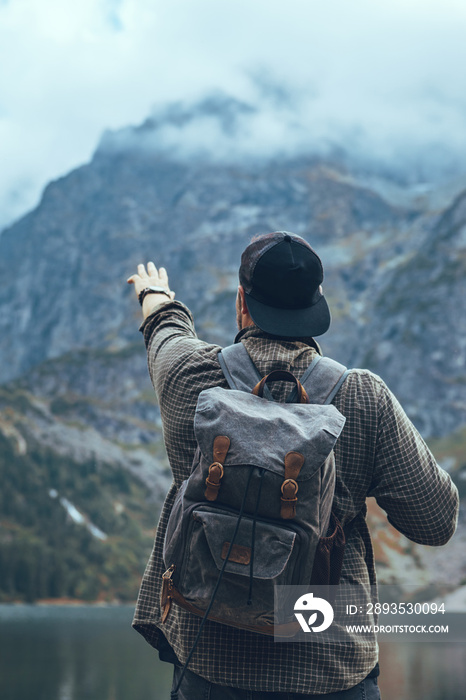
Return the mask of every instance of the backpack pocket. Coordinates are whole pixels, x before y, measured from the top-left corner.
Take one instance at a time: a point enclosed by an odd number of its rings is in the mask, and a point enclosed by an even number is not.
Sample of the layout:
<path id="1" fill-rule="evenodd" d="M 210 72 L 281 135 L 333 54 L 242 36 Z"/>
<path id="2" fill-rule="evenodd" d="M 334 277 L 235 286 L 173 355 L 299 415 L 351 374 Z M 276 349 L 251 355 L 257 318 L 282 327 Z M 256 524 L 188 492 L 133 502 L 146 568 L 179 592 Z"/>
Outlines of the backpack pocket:
<path id="1" fill-rule="evenodd" d="M 187 479 L 182 484 L 176 495 L 175 500 L 169 518 L 165 535 L 163 547 L 163 559 L 167 567 L 174 563 L 177 565 L 182 556 L 182 550 L 184 543 L 184 534 L 186 519 L 184 512 L 186 508 L 184 498 L 187 485 Z"/>
<path id="2" fill-rule="evenodd" d="M 243 515 L 217 592 L 210 617 L 234 626 L 255 627 L 272 626 L 274 622 L 274 593 L 276 585 L 299 584 L 302 567 L 301 557 L 307 550 L 307 534 L 299 527 L 281 525 L 273 521 L 267 521 Z M 191 511 L 183 560 L 174 584 L 188 603 L 204 611 L 209 604 L 227 555 L 239 516 L 222 508 L 200 505 Z"/>

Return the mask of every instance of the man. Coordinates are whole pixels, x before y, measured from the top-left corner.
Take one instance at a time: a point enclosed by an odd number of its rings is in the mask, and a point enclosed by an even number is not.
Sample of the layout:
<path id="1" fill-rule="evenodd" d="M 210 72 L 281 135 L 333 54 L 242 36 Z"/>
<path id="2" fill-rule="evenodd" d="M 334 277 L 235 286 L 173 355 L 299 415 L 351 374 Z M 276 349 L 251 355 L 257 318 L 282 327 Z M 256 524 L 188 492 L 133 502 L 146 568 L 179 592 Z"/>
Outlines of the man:
<path id="1" fill-rule="evenodd" d="M 379 377 L 366 370 L 352 370 L 331 403 L 346 417 L 346 424 L 335 448 L 336 484 L 333 511 L 343 525 L 357 518 L 348 537 L 341 578 L 368 587 L 376 583 L 372 545 L 364 516 L 366 496 L 374 496 L 392 524 L 412 541 L 429 545 L 445 545 L 456 529 L 458 494 L 448 475 L 438 467 L 431 453 L 393 396 Z M 141 327 L 147 347 L 149 370 L 160 404 L 165 443 L 174 479 L 160 518 L 154 548 L 143 579 L 133 625 L 159 652 L 161 659 L 174 662 L 176 683 L 200 625 L 200 619 L 174 604 L 165 622 L 161 622 L 159 596 L 164 567 L 161 552 L 167 521 L 178 488 L 189 475 L 196 446 L 193 428 L 194 412 L 199 392 L 212 386 L 228 387 L 217 358 L 219 347 L 197 339 L 190 311 L 174 299 L 165 270 L 150 262 L 129 279 L 141 301 L 145 321 Z M 379 699 L 376 640 L 354 636 L 347 646 L 326 644 L 280 643 L 261 635 L 208 621 L 181 685 L 179 697 L 185 700 L 267 698 L 276 700 L 314 698 L 330 700 Z M 236 308 L 239 332 L 235 342 L 242 342 L 262 376 L 276 369 L 289 370 L 299 378 L 321 350 L 313 338 L 326 332 L 330 323 L 330 313 L 322 291 L 323 271 L 320 259 L 303 238 L 284 232 L 275 232 L 255 238 L 242 254 Z M 275 399 L 283 401 L 290 386 L 280 381 L 272 390 Z"/>

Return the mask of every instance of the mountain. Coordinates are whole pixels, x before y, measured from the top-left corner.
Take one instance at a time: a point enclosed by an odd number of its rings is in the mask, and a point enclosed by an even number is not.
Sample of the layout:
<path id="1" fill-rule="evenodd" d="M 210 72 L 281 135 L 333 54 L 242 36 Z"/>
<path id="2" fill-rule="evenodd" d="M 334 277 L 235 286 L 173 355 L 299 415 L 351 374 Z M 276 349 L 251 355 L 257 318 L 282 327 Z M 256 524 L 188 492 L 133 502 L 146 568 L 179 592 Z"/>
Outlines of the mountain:
<path id="1" fill-rule="evenodd" d="M 323 351 L 349 366 L 367 367 L 384 377 L 426 439 L 437 440 L 441 460 L 460 483 L 466 467 L 460 453 L 449 447 L 461 442 L 466 418 L 464 395 L 466 193 L 453 188 L 431 193 L 343 164 L 337 155 L 325 158 L 309 155 L 268 159 L 221 159 L 169 151 L 158 137 L 169 119 L 178 130 L 199 117 L 175 111 L 166 114 L 164 122 L 149 119 L 141 126 L 105 135 L 91 162 L 47 186 L 39 206 L 0 236 L 0 380 L 0 436 L 4 444 L 1 470 L 6 492 L 0 510 L 0 555 L 8 580 L 0 578 L 2 596 L 48 597 L 59 593 L 51 578 L 40 587 L 23 586 L 24 576 L 36 581 L 39 564 L 31 553 L 38 541 L 52 562 L 55 547 L 64 548 L 70 536 L 77 558 L 68 560 L 59 595 L 117 598 L 133 595 L 148 551 L 148 522 L 153 525 L 171 477 L 163 448 L 159 410 L 147 374 L 144 345 L 137 331 L 141 312 L 125 279 L 135 271 L 137 263 L 151 259 L 168 269 L 172 288 L 194 313 L 198 335 L 212 342 L 231 343 L 235 333 L 234 306 L 240 253 L 255 233 L 286 229 L 305 236 L 321 255 L 325 270 L 324 288 L 334 316 L 330 332 L 321 339 Z M 235 108 L 204 103 L 200 115 L 209 114 L 234 133 Z M 74 585 L 73 575 L 87 548 L 96 553 L 83 583 Z M 131 572 L 116 586 L 117 576 L 99 579 L 103 568 Z M 142 549 L 130 567 L 126 560 L 135 536 Z M 404 543 L 419 572 L 428 567 Z M 11 565 L 13 547 L 26 554 Z M 455 580 L 464 576 L 459 560 Z M 59 544 L 54 540 L 58 528 L 62 534 Z"/>

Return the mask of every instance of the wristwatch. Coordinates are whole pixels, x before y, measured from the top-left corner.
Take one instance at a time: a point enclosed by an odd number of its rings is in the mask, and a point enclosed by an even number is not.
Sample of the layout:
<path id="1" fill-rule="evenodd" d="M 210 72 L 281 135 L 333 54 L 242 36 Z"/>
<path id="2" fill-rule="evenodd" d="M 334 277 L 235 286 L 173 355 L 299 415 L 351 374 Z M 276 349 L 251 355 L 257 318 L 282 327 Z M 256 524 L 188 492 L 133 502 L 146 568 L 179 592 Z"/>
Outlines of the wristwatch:
<path id="1" fill-rule="evenodd" d="M 160 286 L 148 286 L 141 291 L 138 295 L 138 299 L 141 306 L 142 306 L 145 297 L 149 294 L 155 293 L 159 294 L 163 294 L 167 296 L 171 300 L 171 296 L 169 291 L 165 288 Z"/>

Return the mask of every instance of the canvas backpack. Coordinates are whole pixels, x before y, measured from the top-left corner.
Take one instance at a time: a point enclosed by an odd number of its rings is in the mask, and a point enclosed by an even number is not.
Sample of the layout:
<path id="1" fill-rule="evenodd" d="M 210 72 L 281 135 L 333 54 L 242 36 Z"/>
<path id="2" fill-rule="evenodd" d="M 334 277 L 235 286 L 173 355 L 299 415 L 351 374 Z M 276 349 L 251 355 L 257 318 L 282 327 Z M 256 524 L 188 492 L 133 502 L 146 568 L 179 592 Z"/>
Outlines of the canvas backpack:
<path id="1" fill-rule="evenodd" d="M 344 547 L 344 533 L 331 511 L 335 484 L 335 462 L 333 448 L 345 424 L 345 417 L 330 403 L 348 374 L 348 369 L 332 360 L 317 355 L 299 381 L 290 372 L 276 371 L 262 378 L 242 344 L 238 343 L 223 350 L 219 355 L 219 361 L 230 388 L 213 387 L 200 392 L 193 423 L 197 446 L 190 476 L 179 488 L 168 523 L 163 551 L 165 565 L 161 601 L 163 623 L 173 602 L 193 613 L 218 622 L 264 634 L 293 635 L 296 631 L 296 621 L 274 619 L 274 594 L 276 586 L 316 583 L 338 583 Z M 274 401 L 268 385 L 274 380 L 291 381 L 295 386 L 285 403 Z"/>

